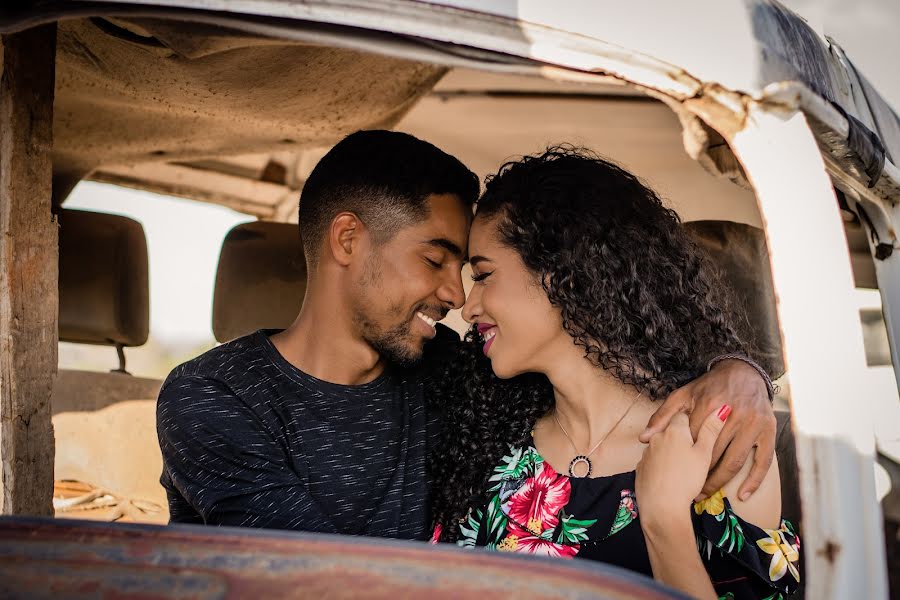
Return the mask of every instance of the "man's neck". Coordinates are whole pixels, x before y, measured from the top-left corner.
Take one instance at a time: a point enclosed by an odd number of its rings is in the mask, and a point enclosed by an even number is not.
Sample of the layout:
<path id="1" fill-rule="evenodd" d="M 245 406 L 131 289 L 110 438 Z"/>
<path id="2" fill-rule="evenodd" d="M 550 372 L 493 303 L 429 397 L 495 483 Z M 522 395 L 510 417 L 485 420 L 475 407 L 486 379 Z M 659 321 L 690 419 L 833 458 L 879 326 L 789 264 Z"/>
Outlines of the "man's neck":
<path id="1" fill-rule="evenodd" d="M 364 341 L 353 335 L 351 325 L 344 316 L 345 312 L 314 297 L 307 297 L 297 318 L 286 330 L 272 336 L 271 340 L 282 356 L 290 363 L 302 371 L 320 380 L 343 385 L 360 385 L 373 381 L 384 372 L 386 364 L 382 357 Z"/>

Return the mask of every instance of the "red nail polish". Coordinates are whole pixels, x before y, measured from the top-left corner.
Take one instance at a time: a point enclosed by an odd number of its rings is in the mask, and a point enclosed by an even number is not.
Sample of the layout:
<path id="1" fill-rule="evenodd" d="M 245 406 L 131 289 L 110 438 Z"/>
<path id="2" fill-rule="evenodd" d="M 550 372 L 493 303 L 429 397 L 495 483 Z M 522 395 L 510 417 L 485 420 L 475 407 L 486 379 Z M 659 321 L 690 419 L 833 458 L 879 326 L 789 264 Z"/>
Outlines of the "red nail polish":
<path id="1" fill-rule="evenodd" d="M 731 408 L 729 404 L 725 404 L 721 406 L 717 413 L 718 418 L 722 421 L 725 422 L 730 414 Z"/>

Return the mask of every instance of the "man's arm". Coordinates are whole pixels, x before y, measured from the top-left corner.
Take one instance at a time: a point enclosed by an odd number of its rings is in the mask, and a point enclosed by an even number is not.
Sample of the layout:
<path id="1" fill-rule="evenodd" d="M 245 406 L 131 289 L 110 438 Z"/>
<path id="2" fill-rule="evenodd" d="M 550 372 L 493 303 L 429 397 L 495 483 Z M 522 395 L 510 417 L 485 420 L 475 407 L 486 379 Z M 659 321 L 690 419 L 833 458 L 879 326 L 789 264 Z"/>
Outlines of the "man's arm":
<path id="1" fill-rule="evenodd" d="M 221 382 L 198 376 L 182 376 L 166 384 L 160 394 L 157 407 L 157 428 L 164 470 L 177 490 L 208 524 L 334 532 L 331 523 L 309 495 L 305 482 L 295 471 L 283 446 L 252 409 Z"/>
<path id="2" fill-rule="evenodd" d="M 732 412 L 714 447 L 711 465 L 715 465 L 704 486 L 700 499 L 716 492 L 736 476 L 747 461 L 752 451 L 756 446 L 752 469 L 740 487 L 739 498 L 746 499 L 759 488 L 772 462 L 776 438 L 776 422 L 767 384 L 758 371 L 741 360 L 724 360 L 715 364 L 709 372 L 673 392 L 652 417 L 640 439 L 646 443 L 652 434 L 664 430 L 674 415 L 680 412 L 689 413 L 691 430 L 695 440 L 705 416 L 725 404 L 731 405 Z"/>

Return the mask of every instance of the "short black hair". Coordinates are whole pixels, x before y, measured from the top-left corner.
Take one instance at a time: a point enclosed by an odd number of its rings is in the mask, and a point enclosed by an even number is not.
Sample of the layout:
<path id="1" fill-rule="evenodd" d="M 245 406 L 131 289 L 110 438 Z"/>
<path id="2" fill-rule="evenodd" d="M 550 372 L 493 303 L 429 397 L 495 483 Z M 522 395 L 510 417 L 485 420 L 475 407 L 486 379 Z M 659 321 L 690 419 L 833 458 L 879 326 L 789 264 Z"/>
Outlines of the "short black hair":
<path id="1" fill-rule="evenodd" d="M 479 191 L 479 178 L 457 159 L 427 142 L 405 133 L 381 130 L 366 130 L 351 134 L 338 143 L 319 161 L 306 181 L 301 194 L 299 206 L 299 227 L 305 254 L 312 265 L 318 260 L 318 253 L 332 219 L 342 211 L 353 212 L 372 230 L 378 244 L 387 241 L 402 228 L 428 218 L 427 197 L 433 194 L 455 194 L 467 207 L 475 204 Z"/>

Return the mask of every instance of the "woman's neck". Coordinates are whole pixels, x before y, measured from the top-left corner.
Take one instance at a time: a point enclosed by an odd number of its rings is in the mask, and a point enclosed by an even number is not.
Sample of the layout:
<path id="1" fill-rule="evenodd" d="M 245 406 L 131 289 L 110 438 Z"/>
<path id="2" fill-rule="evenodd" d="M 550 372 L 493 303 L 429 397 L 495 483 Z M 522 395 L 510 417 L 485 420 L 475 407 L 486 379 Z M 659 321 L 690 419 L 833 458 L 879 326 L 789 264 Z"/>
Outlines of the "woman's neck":
<path id="1" fill-rule="evenodd" d="M 597 443 L 615 428 L 624 415 L 646 421 L 652 413 L 653 406 L 636 388 L 624 384 L 607 372 L 595 365 L 581 354 L 559 361 L 546 373 L 554 389 L 555 399 L 555 413 L 550 415 L 550 419 L 557 418 L 577 448 L 587 448 Z"/>

